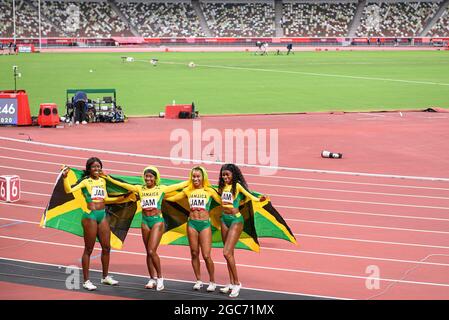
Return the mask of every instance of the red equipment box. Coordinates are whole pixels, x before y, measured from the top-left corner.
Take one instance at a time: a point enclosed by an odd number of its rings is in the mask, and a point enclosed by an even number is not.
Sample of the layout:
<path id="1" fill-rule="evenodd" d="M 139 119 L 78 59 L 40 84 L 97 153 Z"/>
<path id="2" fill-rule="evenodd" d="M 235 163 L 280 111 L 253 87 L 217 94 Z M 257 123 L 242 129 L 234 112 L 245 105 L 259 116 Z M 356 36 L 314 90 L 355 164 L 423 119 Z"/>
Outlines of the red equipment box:
<path id="1" fill-rule="evenodd" d="M 59 124 L 60 122 L 57 106 L 55 103 L 42 103 L 44 104 L 40 104 L 40 108 L 38 118 L 38 122 L 39 126 L 55 126 Z"/>
<path id="2" fill-rule="evenodd" d="M 20 180 L 19 176 L 15 175 L 3 175 L 5 176 L 0 176 L 0 201 L 13 202 L 20 200 Z"/>
<path id="3" fill-rule="evenodd" d="M 182 112 L 187 112 L 191 114 L 193 112 L 191 104 L 180 104 L 178 105 L 167 105 L 165 109 L 165 118 L 170 119 L 174 119 L 179 118 L 179 113 Z"/>
<path id="4" fill-rule="evenodd" d="M 32 125 L 32 122 L 27 94 L 25 90 L 0 90 L 0 125 Z"/>

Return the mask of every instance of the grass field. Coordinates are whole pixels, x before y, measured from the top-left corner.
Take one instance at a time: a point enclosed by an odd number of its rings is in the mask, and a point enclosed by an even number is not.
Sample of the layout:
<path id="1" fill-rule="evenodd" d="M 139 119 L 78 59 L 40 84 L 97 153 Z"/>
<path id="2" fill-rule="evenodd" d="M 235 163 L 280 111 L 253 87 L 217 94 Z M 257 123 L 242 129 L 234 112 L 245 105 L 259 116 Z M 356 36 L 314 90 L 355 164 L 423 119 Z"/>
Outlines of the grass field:
<path id="1" fill-rule="evenodd" d="M 434 51 L 330 52 L 299 52 L 289 56 L 283 55 L 255 56 L 249 52 L 213 53 L 57 53 L 23 54 L 16 56 L 0 56 L 0 89 L 14 89 L 12 65 L 18 65 L 23 78 L 18 79 L 18 88 L 27 90 L 33 115 L 37 114 L 39 103 L 56 101 L 63 115 L 65 101 L 65 90 L 69 88 L 117 88 L 118 104 L 123 106 L 126 115 L 156 115 L 174 100 L 178 103 L 195 103 L 201 114 L 294 112 L 315 111 L 355 111 L 426 108 L 430 106 L 449 107 L 449 51 Z M 130 63 L 122 63 L 120 56 L 133 56 L 137 61 Z M 148 61 L 153 57 L 159 59 L 159 64 L 154 68 Z M 189 61 L 195 62 L 196 68 L 188 68 Z"/>

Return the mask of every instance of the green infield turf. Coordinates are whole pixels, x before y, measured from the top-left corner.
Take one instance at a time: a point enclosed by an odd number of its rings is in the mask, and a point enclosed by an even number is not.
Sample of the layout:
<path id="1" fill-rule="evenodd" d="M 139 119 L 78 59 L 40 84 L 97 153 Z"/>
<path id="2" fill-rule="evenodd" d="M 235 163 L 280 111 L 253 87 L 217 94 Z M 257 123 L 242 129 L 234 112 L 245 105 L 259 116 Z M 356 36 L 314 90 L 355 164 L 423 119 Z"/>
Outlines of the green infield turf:
<path id="1" fill-rule="evenodd" d="M 155 115 L 164 110 L 166 105 L 175 102 L 181 104 L 194 102 L 201 114 L 297 112 L 326 111 L 355 111 L 405 109 L 419 109 L 433 106 L 449 108 L 449 51 L 388 51 L 378 52 L 322 51 L 318 52 L 297 52 L 293 55 L 280 55 L 256 56 L 249 52 L 213 53 L 57 53 L 22 54 L 15 56 L 0 56 L 0 89 L 14 89 L 12 65 L 17 65 L 22 75 L 18 82 L 18 88 L 27 90 L 33 115 L 37 114 L 39 103 L 56 102 L 62 115 L 65 111 L 65 91 L 69 88 L 116 88 L 118 104 L 122 105 L 127 115 Z M 121 56 L 134 57 L 134 62 L 122 62 Z M 159 59 L 158 66 L 153 66 L 150 62 L 151 57 Z M 189 62 L 195 62 L 196 68 L 188 67 Z"/>

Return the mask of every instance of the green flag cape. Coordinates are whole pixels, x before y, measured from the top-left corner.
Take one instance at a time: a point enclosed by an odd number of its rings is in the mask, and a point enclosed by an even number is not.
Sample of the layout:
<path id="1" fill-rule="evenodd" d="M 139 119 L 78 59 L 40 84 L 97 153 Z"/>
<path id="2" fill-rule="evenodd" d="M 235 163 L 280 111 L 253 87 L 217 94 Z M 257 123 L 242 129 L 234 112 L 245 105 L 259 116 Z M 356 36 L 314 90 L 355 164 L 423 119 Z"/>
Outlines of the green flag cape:
<path id="1" fill-rule="evenodd" d="M 251 250 L 258 252 L 260 248 L 258 238 L 270 237 L 283 239 L 296 244 L 296 239 L 287 224 L 268 199 L 262 202 L 246 199 L 240 206 L 240 211 L 244 219 L 244 228 L 235 248 Z M 52 195 L 41 220 L 41 226 L 53 228 L 83 236 L 83 229 L 81 223 L 82 213 L 88 210 L 86 202 L 81 190 L 70 194 L 65 193 L 61 174 L 57 180 Z M 121 202 L 110 203 L 106 204 L 106 217 L 111 227 L 111 246 L 116 249 L 122 248 L 129 228 L 140 228 L 142 220 L 142 211 L 136 194 L 132 194 Z M 187 230 L 187 222 L 189 214 L 188 198 L 184 198 L 178 202 L 162 201 L 162 213 L 166 224 L 165 232 L 161 240 L 161 244 L 178 245 L 188 245 Z M 210 214 L 212 229 L 212 247 L 223 247 L 220 218 L 222 211 L 219 204 L 212 200 Z M 133 176 L 111 175 L 114 179 L 130 184 L 139 185 L 143 183 L 142 176 Z M 107 192 L 110 197 L 114 197 L 126 194 L 129 192 L 107 180 Z M 71 168 L 68 174 L 69 183 L 72 185 L 82 178 L 83 171 Z M 165 186 L 177 183 L 182 180 L 162 179 L 160 183 Z M 179 190 L 166 195 L 167 197 L 176 194 Z M 252 192 L 256 196 L 261 195 L 256 192 Z"/>

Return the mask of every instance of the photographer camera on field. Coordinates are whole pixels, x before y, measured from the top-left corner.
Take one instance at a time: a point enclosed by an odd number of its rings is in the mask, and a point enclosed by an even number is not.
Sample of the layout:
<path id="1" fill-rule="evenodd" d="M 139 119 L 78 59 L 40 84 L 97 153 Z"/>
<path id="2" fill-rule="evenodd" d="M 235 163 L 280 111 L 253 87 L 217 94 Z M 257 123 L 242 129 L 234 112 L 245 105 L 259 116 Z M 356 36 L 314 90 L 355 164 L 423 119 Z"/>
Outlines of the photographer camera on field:
<path id="1" fill-rule="evenodd" d="M 75 124 L 79 124 L 80 122 L 83 124 L 87 124 L 86 118 L 86 114 L 88 106 L 88 102 L 87 95 L 86 93 L 82 91 L 77 91 L 72 99 L 72 104 L 74 108 L 74 118 Z"/>

